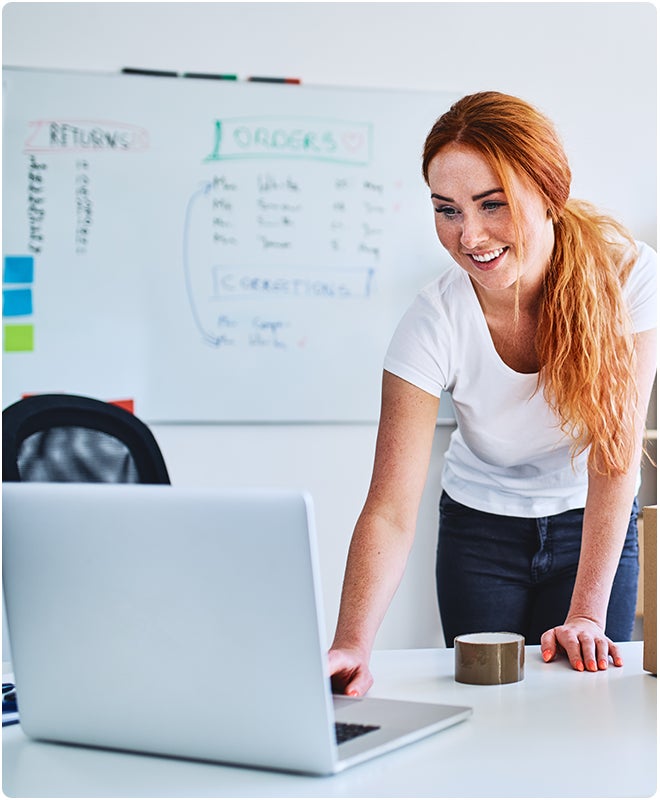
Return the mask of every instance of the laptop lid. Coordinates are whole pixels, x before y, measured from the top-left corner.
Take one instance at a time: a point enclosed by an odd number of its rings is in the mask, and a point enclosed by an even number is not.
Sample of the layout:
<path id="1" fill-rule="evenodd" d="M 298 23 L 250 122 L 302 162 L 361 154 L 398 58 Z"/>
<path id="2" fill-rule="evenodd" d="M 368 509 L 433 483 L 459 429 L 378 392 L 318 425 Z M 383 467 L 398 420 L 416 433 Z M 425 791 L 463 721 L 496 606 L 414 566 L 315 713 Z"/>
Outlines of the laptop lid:
<path id="1" fill-rule="evenodd" d="M 3 485 L 3 580 L 21 723 L 26 733 L 35 738 L 326 775 L 365 758 L 365 749 L 383 752 L 421 728 L 427 733 L 464 718 L 470 710 L 436 706 L 393 736 L 375 722 L 376 733 L 336 747 L 333 704 L 329 686 L 312 502 L 307 493 L 281 490 L 220 490 L 141 485 L 20 483 Z M 344 714 L 353 722 L 365 714 L 369 704 L 349 702 Z"/>

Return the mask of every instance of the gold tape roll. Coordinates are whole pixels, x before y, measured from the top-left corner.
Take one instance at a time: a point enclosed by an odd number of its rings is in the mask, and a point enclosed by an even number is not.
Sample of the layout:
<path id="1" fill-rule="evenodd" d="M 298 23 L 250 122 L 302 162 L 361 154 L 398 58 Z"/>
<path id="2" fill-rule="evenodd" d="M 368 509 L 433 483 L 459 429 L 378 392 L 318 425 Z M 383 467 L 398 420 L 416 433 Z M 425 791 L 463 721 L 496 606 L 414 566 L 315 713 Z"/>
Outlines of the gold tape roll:
<path id="1" fill-rule="evenodd" d="M 524 680 L 524 671 L 525 641 L 522 635 L 504 632 L 467 634 L 454 638 L 455 656 L 455 680 L 460 683 L 483 685 L 494 685 L 512 683 Z"/>

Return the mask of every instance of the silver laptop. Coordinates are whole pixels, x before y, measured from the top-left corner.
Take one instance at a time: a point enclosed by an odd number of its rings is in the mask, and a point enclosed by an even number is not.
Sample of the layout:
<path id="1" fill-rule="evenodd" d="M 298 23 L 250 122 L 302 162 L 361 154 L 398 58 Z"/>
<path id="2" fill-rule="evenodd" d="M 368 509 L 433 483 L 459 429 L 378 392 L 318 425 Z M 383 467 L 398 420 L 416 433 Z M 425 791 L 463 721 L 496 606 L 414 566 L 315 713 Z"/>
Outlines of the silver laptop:
<path id="1" fill-rule="evenodd" d="M 470 708 L 375 699 L 333 698 L 329 685 L 312 502 L 307 493 L 275 490 L 212 490 L 140 485 L 27 483 L 3 485 L 3 583 L 21 726 L 33 738 L 313 774 L 329 774 L 443 729 L 470 716 Z M 360 735 L 337 744 L 338 728 Z"/>

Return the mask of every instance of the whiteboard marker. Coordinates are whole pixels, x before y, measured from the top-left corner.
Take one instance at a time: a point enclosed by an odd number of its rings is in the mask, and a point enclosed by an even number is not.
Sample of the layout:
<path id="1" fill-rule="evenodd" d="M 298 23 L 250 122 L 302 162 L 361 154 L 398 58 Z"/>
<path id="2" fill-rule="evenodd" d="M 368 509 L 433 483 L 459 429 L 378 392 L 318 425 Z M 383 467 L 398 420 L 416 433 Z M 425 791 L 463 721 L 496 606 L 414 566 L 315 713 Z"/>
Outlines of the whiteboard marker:
<path id="1" fill-rule="evenodd" d="M 224 80 L 237 81 L 237 75 L 227 74 L 218 74 L 202 73 L 186 72 L 188 73 L 183 73 L 182 77 L 196 79 L 219 80 Z"/>
<path id="2" fill-rule="evenodd" d="M 300 84 L 301 80 L 298 78 L 286 78 L 264 77 L 249 77 L 247 81 L 258 82 L 270 83 L 291 84 Z"/>
<path id="3" fill-rule="evenodd" d="M 155 70 L 136 68 L 124 67 L 126 68 L 122 68 L 122 73 L 127 74 L 162 77 L 178 77 L 178 73 L 173 71 Z"/>

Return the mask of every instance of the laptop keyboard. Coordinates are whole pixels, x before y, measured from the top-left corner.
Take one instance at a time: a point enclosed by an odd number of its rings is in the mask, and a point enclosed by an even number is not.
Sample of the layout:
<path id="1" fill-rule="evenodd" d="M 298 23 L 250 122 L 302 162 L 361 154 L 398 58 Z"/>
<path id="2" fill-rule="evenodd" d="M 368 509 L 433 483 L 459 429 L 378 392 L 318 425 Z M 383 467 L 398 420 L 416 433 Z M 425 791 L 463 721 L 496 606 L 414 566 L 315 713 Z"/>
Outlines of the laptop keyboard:
<path id="1" fill-rule="evenodd" d="M 364 725 L 360 724 L 336 722 L 335 724 L 337 744 L 341 744 L 345 742 L 375 730 L 378 730 L 380 726 Z"/>

